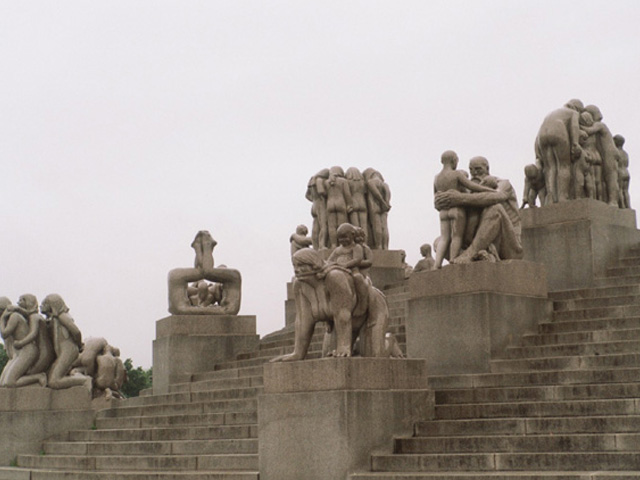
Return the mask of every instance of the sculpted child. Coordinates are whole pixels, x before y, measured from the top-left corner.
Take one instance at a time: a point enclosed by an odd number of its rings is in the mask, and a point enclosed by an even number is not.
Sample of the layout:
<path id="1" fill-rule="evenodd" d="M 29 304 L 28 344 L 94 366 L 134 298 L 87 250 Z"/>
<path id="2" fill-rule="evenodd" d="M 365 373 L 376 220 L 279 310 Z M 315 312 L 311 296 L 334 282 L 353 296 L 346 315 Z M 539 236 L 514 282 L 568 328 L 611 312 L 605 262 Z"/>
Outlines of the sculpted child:
<path id="1" fill-rule="evenodd" d="M 308 228 L 304 225 L 298 225 L 294 234 L 292 234 L 290 238 L 291 250 L 291 255 L 292 257 L 299 249 L 311 247 L 312 243 L 312 239 L 308 237 Z"/>
<path id="2" fill-rule="evenodd" d="M 449 250 L 449 257 L 452 261 L 459 255 L 462 245 L 466 221 L 466 210 L 460 206 L 441 210 L 439 215 L 440 219 L 441 235 L 439 246 L 437 250 L 434 268 L 441 268 L 447 250 Z M 481 185 L 468 179 L 464 172 L 457 170 L 458 158 L 456 153 L 450 150 L 444 152 L 440 158 L 444 169 L 434 178 L 434 194 L 451 190 L 466 192 L 466 189 L 476 192 L 494 191 L 495 188 Z"/>
<path id="3" fill-rule="evenodd" d="M 414 272 L 418 272 L 423 271 L 432 270 L 435 264 L 435 262 L 432 256 L 431 249 L 432 251 L 431 245 L 424 243 L 420 248 L 420 252 L 423 257 L 422 259 L 418 261 L 414 268 Z"/>
<path id="4" fill-rule="evenodd" d="M 373 263 L 373 254 L 371 248 L 367 245 L 366 240 L 366 233 L 364 229 L 360 227 L 356 227 L 355 240 L 357 244 L 362 246 L 363 250 L 363 259 L 360 263 L 359 269 L 361 274 L 366 278 L 370 278 L 370 268 Z"/>
<path id="5" fill-rule="evenodd" d="M 544 174 L 538 166 L 534 164 L 530 164 L 524 167 L 525 177 L 525 185 L 523 195 L 523 202 L 521 208 L 528 204 L 530 208 L 536 207 L 536 198 L 540 198 L 540 206 L 545 205 L 546 193 Z"/>

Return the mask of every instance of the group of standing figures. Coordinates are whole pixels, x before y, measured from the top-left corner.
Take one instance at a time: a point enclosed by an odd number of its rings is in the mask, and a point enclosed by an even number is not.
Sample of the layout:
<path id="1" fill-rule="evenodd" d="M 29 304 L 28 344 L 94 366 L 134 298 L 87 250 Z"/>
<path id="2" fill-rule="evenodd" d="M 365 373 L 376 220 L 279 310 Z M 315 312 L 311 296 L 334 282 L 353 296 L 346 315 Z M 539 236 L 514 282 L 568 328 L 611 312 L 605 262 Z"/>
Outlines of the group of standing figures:
<path id="1" fill-rule="evenodd" d="M 54 389 L 62 389 L 78 386 L 84 386 L 91 389 L 117 394 L 126 377 L 125 369 L 119 358 L 119 351 L 101 338 L 88 340 L 84 345 L 82 341 L 82 335 L 71 316 L 63 299 L 58 294 L 49 294 L 43 301 L 39 309 L 37 298 L 31 294 L 24 294 L 19 299 L 17 305 L 13 305 L 7 297 L 0 297 L 0 332 L 6 348 L 9 359 L 0 376 L 0 387 L 19 387 L 36 384 Z"/>
<path id="2" fill-rule="evenodd" d="M 540 204 L 544 205 L 580 198 L 593 198 L 621 208 L 630 208 L 629 193 L 629 158 L 623 147 L 625 140 L 621 135 L 612 135 L 608 127 L 602 121 L 603 117 L 598 107 L 594 105 L 584 106 L 580 100 L 572 99 L 560 109 L 555 110 L 546 116 L 540 128 L 535 144 L 536 164 L 525 166 L 525 187 L 523 205 L 535 206 L 536 197 L 540 199 Z"/>
<path id="3" fill-rule="evenodd" d="M 313 225 L 312 230 L 312 244 L 314 249 L 335 248 L 338 244 L 337 228 L 344 223 L 349 223 L 367 232 L 367 244 L 374 249 L 388 250 L 389 239 L 387 216 L 390 209 L 390 190 L 381 173 L 370 167 L 361 172 L 355 167 L 349 168 L 345 174 L 341 167 L 335 166 L 328 169 L 324 169 L 311 177 L 307 186 L 306 197 L 312 204 Z"/>

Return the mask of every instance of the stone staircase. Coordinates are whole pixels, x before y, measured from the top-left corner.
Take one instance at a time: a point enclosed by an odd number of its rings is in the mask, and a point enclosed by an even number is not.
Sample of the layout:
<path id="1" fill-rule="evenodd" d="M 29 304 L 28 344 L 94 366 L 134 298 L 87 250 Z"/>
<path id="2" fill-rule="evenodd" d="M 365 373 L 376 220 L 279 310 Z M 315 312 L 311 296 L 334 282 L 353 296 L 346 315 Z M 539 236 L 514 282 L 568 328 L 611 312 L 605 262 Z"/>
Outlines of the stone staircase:
<path id="1" fill-rule="evenodd" d="M 540 323 L 536 334 L 523 336 L 518 346 L 509 347 L 501 357 L 492 361 L 492 372 L 484 374 L 438 376 L 429 379 L 436 393 L 435 419 L 416 423 L 411 437 L 393 439 L 393 454 L 372 454 L 371 471 L 351 475 L 350 480 L 394 480 L 490 478 L 494 480 L 518 479 L 579 480 L 640 479 L 640 249 L 635 249 L 597 280 L 594 288 L 550 293 L 554 308 L 551 321 Z"/>
<path id="2" fill-rule="evenodd" d="M 94 430 L 70 431 L 65 437 L 46 442 L 40 455 L 17 455 L 17 467 L 0 468 L 0 479 L 23 480 L 178 480 L 259 480 L 257 397 L 262 390 L 263 380 L 262 365 L 275 356 L 293 351 L 294 327 L 288 327 L 262 338 L 258 350 L 238 355 L 236 360 L 215 365 L 213 371 L 192 376 L 191 382 L 171 385 L 168 394 L 154 395 L 149 391 L 136 398 L 124 400 L 112 408 L 98 412 Z M 404 319 L 407 297 L 407 285 L 398 285 L 387 290 L 390 310 L 393 316 L 391 329 L 404 349 Z M 308 358 L 319 358 L 321 354 L 324 325 L 317 325 Z"/>

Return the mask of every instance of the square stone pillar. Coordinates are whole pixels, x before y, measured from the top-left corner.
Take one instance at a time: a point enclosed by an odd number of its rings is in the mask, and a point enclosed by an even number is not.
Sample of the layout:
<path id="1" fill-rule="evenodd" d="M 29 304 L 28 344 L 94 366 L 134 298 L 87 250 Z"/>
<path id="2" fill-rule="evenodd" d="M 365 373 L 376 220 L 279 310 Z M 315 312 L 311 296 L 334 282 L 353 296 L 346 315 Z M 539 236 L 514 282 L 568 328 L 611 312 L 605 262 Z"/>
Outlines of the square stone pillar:
<path id="1" fill-rule="evenodd" d="M 392 452 L 393 435 L 411 434 L 414 421 L 433 418 L 434 406 L 434 393 L 427 388 L 426 362 L 418 360 L 362 358 L 328 358 L 287 363 L 264 364 L 264 393 L 258 399 L 260 480 L 345 480 L 349 473 L 370 468 L 371 450 Z"/>
<path id="2" fill-rule="evenodd" d="M 223 361 L 235 359 L 237 354 L 251 351 L 257 348 L 259 340 L 256 330 L 256 316 L 238 315 L 172 315 L 156 322 L 156 338 L 153 343 L 153 394 L 167 393 L 170 384 L 187 381 L 192 374 L 213 370 L 214 365 Z"/>
<path id="3" fill-rule="evenodd" d="M 430 374 L 457 374 L 490 372 L 490 358 L 515 342 L 525 333 L 535 332 L 538 322 L 549 316 L 551 305 L 547 298 L 546 270 L 543 265 L 517 260 L 508 260 L 495 263 L 487 262 L 478 262 L 462 265 L 449 265 L 437 270 L 414 273 L 409 280 L 408 313 L 406 323 L 407 357 L 426 359 Z"/>
<path id="4" fill-rule="evenodd" d="M 541 263 L 547 266 L 549 291 L 570 289 L 587 288 L 593 285 L 594 277 L 603 275 L 607 267 L 631 246 L 640 243 L 640 233 L 636 228 L 635 211 L 630 209 L 620 209 L 592 199 L 580 199 L 549 205 L 544 207 L 521 210 L 522 226 L 522 240 L 525 260 Z"/>

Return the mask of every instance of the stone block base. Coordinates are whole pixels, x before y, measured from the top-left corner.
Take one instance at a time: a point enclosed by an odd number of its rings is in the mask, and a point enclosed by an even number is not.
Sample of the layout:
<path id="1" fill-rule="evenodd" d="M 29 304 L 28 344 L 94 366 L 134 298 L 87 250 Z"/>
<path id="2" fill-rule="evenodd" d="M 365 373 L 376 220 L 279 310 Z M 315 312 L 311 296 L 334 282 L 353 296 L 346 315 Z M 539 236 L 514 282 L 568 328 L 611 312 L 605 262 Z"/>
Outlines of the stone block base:
<path id="1" fill-rule="evenodd" d="M 400 282 L 404 280 L 404 268 L 402 263 L 400 250 L 372 250 L 373 256 L 373 265 L 370 270 L 370 274 L 371 280 L 374 286 L 382 290 L 385 286 Z"/>
<path id="2" fill-rule="evenodd" d="M 372 450 L 391 452 L 393 435 L 410 434 L 414 421 L 433 418 L 434 404 L 433 392 L 427 389 L 426 362 L 418 360 L 350 358 L 333 359 L 327 359 L 264 365 L 264 383 L 265 393 L 259 397 L 258 406 L 259 430 L 260 478 L 266 480 L 344 480 L 350 472 L 368 469 Z"/>
<path id="3" fill-rule="evenodd" d="M 525 209 L 521 211 L 522 225 L 522 239 L 524 251 L 524 259 L 543 264 L 547 267 L 549 291 L 583 288 L 587 288 L 593 285 L 593 279 L 604 274 L 606 268 L 631 246 L 640 243 L 640 233 L 636 228 L 635 210 L 617 208 L 592 199 L 579 199 L 538 208 Z"/>
<path id="4" fill-rule="evenodd" d="M 42 449 L 43 442 L 51 437 L 66 434 L 69 430 L 84 429 L 90 428 L 94 421 L 94 412 L 91 406 L 91 392 L 83 387 L 74 387 L 69 389 L 57 390 L 35 386 L 16 388 L 0 388 L 0 465 L 10 465 L 15 459 L 18 454 L 38 454 Z"/>
<path id="5" fill-rule="evenodd" d="M 518 340 L 523 334 L 534 332 L 539 321 L 549 315 L 551 306 L 547 298 L 545 266 L 529 262 L 513 260 L 495 263 L 477 262 L 465 265 L 449 265 L 439 270 L 414 273 L 409 280 L 410 294 L 406 324 L 407 357 L 426 359 L 430 374 L 481 373 L 490 371 L 490 361 L 493 356 Z"/>
<path id="6" fill-rule="evenodd" d="M 259 338 L 256 332 L 256 316 L 218 315 L 172 315 L 156 322 L 156 339 L 153 343 L 153 394 L 167 393 L 170 384 L 186 381 L 193 374 L 212 370 L 215 364 L 224 361 L 234 359 L 237 354 L 254 350 L 258 344 Z"/>

